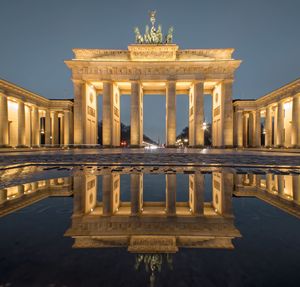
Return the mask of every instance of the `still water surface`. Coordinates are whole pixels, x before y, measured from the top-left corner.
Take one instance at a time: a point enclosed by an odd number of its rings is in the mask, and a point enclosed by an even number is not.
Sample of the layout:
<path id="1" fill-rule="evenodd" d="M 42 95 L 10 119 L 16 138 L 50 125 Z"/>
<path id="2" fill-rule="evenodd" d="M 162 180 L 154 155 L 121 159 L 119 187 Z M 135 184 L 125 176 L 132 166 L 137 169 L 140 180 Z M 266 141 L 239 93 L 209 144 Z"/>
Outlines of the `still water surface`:
<path id="1" fill-rule="evenodd" d="M 172 168 L 163 171 L 155 167 L 146 171 L 140 168 L 127 170 L 110 168 L 99 170 L 78 170 L 69 177 L 58 169 L 50 179 L 28 182 L 24 177 L 21 185 L 9 184 L 1 189 L 0 217 L 0 286 L 300 286 L 299 274 L 300 260 L 300 174 L 283 171 L 245 171 L 226 169 L 218 169 L 213 171 L 193 170 L 186 172 Z"/>

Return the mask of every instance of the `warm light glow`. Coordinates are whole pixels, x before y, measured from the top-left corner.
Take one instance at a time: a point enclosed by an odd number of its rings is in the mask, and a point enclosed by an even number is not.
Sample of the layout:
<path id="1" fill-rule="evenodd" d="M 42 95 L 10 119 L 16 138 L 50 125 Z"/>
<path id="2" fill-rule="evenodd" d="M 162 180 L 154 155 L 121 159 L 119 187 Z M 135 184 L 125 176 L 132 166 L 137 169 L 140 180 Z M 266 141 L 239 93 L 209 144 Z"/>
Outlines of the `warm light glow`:
<path id="1" fill-rule="evenodd" d="M 12 110 L 17 111 L 18 109 L 18 103 L 16 102 L 14 102 L 10 100 L 9 99 L 7 103 L 8 105 L 8 111 Z"/>

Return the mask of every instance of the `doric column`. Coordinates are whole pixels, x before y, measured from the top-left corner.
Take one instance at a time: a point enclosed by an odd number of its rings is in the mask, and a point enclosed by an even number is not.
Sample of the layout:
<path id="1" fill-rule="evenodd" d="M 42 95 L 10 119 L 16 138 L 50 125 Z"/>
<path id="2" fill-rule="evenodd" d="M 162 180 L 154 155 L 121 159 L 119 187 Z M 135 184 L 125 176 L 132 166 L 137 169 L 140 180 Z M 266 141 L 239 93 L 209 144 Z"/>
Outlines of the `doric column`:
<path id="1" fill-rule="evenodd" d="M 46 108 L 45 115 L 45 145 L 50 145 L 51 143 L 50 134 L 51 136 L 51 132 L 50 115 L 50 111 L 47 109 Z"/>
<path id="2" fill-rule="evenodd" d="M 272 113 L 271 109 L 272 109 L 269 105 L 266 109 L 266 113 L 265 128 L 265 146 L 267 147 L 271 147 L 272 145 Z"/>
<path id="3" fill-rule="evenodd" d="M 74 92 L 74 114 L 76 115 L 74 118 L 74 144 L 79 145 L 85 144 L 84 140 L 84 136 L 86 117 L 86 104 L 85 89 L 85 85 L 83 81 L 77 80 L 73 80 Z"/>
<path id="4" fill-rule="evenodd" d="M 167 82 L 166 93 L 166 145 L 170 147 L 174 146 L 176 141 L 176 82 L 174 81 L 169 81 Z"/>
<path id="5" fill-rule="evenodd" d="M 249 136 L 248 134 L 249 138 L 249 145 L 250 147 L 254 147 L 254 140 L 255 132 L 254 134 L 255 130 L 255 121 L 254 114 L 255 113 L 251 112 L 249 114 Z"/>
<path id="6" fill-rule="evenodd" d="M 261 175 L 257 174 L 255 176 L 256 187 L 260 189 L 261 185 Z"/>
<path id="7" fill-rule="evenodd" d="M 236 116 L 237 132 L 237 146 L 241 148 L 242 146 L 243 148 L 243 111 L 239 110 L 236 112 Z"/>
<path id="8" fill-rule="evenodd" d="M 195 173 L 194 175 L 190 175 L 190 181 L 189 179 L 190 187 L 189 185 L 190 191 L 190 200 L 189 198 L 191 212 L 195 215 L 203 215 L 204 209 L 204 194 L 205 188 L 204 179 L 204 175 L 200 173 Z"/>
<path id="9" fill-rule="evenodd" d="M 7 189 L 0 189 L 0 205 L 7 201 Z"/>
<path id="10" fill-rule="evenodd" d="M 64 145 L 69 145 L 70 143 L 70 131 L 71 127 L 70 122 L 70 111 L 68 110 L 64 110 L 64 139 L 63 141 Z"/>
<path id="11" fill-rule="evenodd" d="M 143 174 L 137 174 L 131 174 L 130 177 L 130 182 L 131 202 L 131 215 L 137 215 L 141 212 L 142 206 L 142 198 L 143 188 L 142 184 Z"/>
<path id="12" fill-rule="evenodd" d="M 19 102 L 18 100 L 18 147 L 25 147 L 25 107 L 24 102 L 20 100 Z"/>
<path id="13" fill-rule="evenodd" d="M 53 112 L 53 116 L 52 121 L 53 119 L 52 128 L 52 141 L 53 145 L 58 145 L 59 143 L 59 133 L 58 124 L 59 126 L 58 117 L 58 112 Z"/>
<path id="14" fill-rule="evenodd" d="M 255 121 L 256 125 L 254 126 L 256 126 L 255 133 L 255 146 L 257 147 L 261 147 L 261 114 L 260 110 L 256 110 L 255 115 Z"/>
<path id="15" fill-rule="evenodd" d="M 194 91 L 193 90 L 194 98 L 193 96 L 194 102 L 194 132 L 195 146 L 198 147 L 203 147 L 204 145 L 204 132 L 203 128 L 204 116 L 204 83 L 202 82 L 197 82 L 193 85 Z M 175 126 L 175 132 L 176 130 L 176 124 Z M 176 115 L 176 111 L 175 109 L 175 113 Z M 175 100 L 176 102 L 176 97 Z"/>
<path id="16" fill-rule="evenodd" d="M 4 147 L 8 146 L 8 114 L 7 97 L 1 91 L 0 94 L 0 147 Z"/>
<path id="17" fill-rule="evenodd" d="M 280 147 L 284 146 L 284 111 L 283 102 L 279 102 L 278 104 L 277 111 L 277 121 L 276 146 Z"/>
<path id="18" fill-rule="evenodd" d="M 294 201 L 298 204 L 300 204 L 300 175 L 293 175 L 293 197 Z"/>
<path id="19" fill-rule="evenodd" d="M 112 175 L 103 175 L 102 178 L 102 196 L 103 214 L 104 216 L 108 216 L 112 215 L 113 211 L 113 196 L 112 190 L 113 192 L 112 179 Z"/>
<path id="20" fill-rule="evenodd" d="M 222 133 L 221 140 L 221 146 L 228 147 L 232 147 L 233 145 L 233 115 L 232 94 L 232 85 L 233 81 L 231 80 L 226 80 L 221 83 L 221 104 L 220 108 L 222 125 L 221 135 Z"/>
<path id="21" fill-rule="evenodd" d="M 277 181 L 278 187 L 278 194 L 283 197 L 284 197 L 284 175 L 277 175 L 277 179 L 278 183 Z"/>
<path id="22" fill-rule="evenodd" d="M 176 215 L 176 174 L 167 174 L 166 177 L 166 211 L 167 215 L 172 216 Z"/>
<path id="23" fill-rule="evenodd" d="M 243 145 L 244 147 L 248 147 L 248 114 L 244 113 L 243 116 Z"/>
<path id="24" fill-rule="evenodd" d="M 18 186 L 18 196 L 20 196 L 24 195 L 24 185 L 22 184 Z"/>
<path id="25" fill-rule="evenodd" d="M 107 82 L 103 82 L 103 105 L 102 103 L 103 110 L 102 117 L 103 115 L 102 126 L 102 145 L 105 146 L 111 146 L 112 144 L 113 130 L 113 87 L 112 82 L 111 82 L 105 81 Z"/>
<path id="26" fill-rule="evenodd" d="M 138 147 L 142 145 L 143 138 L 142 125 L 142 115 L 141 111 L 142 107 L 142 102 L 141 87 L 140 83 L 136 81 L 131 83 L 131 92 L 130 113 L 130 145 L 133 147 Z"/>
<path id="27" fill-rule="evenodd" d="M 300 95 L 298 94 L 293 97 L 293 101 L 292 106 L 293 104 L 292 111 L 292 126 L 291 141 L 292 147 L 300 147 Z"/>
<path id="28" fill-rule="evenodd" d="M 36 181 L 34 182 L 32 182 L 31 185 L 32 192 L 36 192 L 38 189 L 38 182 Z"/>
<path id="29" fill-rule="evenodd" d="M 32 141 L 32 146 L 34 146 L 36 147 L 40 145 L 40 133 L 39 118 L 39 114 L 38 107 L 36 106 L 32 106 Z"/>
<path id="30" fill-rule="evenodd" d="M 268 192 L 272 192 L 273 190 L 273 177 L 271 173 L 267 173 L 266 176 L 266 191 Z"/>

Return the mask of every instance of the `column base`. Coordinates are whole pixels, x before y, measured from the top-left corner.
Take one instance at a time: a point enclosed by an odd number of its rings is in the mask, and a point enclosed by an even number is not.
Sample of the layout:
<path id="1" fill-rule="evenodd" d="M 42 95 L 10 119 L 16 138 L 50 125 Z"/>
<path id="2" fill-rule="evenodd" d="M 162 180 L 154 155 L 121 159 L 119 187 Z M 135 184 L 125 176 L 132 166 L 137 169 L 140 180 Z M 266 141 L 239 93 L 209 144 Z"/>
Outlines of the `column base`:
<path id="1" fill-rule="evenodd" d="M 232 145 L 223 145 L 221 146 L 212 146 L 213 148 L 224 149 L 231 149 L 235 147 Z"/>
<path id="2" fill-rule="evenodd" d="M 192 146 L 187 146 L 190 148 L 202 148 L 202 149 L 206 147 L 203 145 L 194 145 Z"/>
<path id="3" fill-rule="evenodd" d="M 17 145 L 16 148 L 28 148 L 28 146 L 24 145 Z"/>
<path id="4" fill-rule="evenodd" d="M 129 147 L 132 148 L 143 148 L 143 146 L 138 144 L 130 144 Z"/>
<path id="5" fill-rule="evenodd" d="M 0 145 L 0 148 L 12 148 L 12 146 L 4 144 L 5 145 Z"/>

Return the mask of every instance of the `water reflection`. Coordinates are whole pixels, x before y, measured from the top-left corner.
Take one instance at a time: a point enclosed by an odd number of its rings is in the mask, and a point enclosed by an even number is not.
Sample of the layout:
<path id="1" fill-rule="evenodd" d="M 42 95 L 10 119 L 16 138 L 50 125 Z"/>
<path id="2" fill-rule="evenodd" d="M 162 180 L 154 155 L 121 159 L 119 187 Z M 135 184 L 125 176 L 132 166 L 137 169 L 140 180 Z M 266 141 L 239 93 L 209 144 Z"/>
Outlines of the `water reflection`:
<path id="1" fill-rule="evenodd" d="M 64 236 L 74 238 L 73 248 L 97 248 L 122 247 L 135 254 L 135 262 L 131 263 L 137 269 L 143 269 L 149 273 L 150 282 L 153 286 L 157 274 L 164 267 L 173 270 L 173 256 L 181 248 L 213 248 L 234 249 L 234 239 L 242 236 L 235 226 L 232 204 L 233 197 L 255 197 L 300 218 L 300 174 L 296 171 L 270 170 L 251 170 L 220 168 L 212 170 L 194 169 L 186 171 L 182 169 L 170 168 L 164 170 L 163 177 L 165 183 L 160 185 L 160 192 L 164 200 L 154 200 L 152 196 L 146 198 L 144 190 L 145 178 L 154 172 L 160 175 L 162 171 L 157 168 L 113 168 L 89 169 L 79 168 L 72 177 L 63 177 L 26 183 L 16 186 L 9 186 L 4 189 L 0 190 L 0 217 L 51 196 L 73 196 L 73 212 L 70 225 Z M 178 175 L 186 177 L 188 184 L 185 190 L 179 189 Z M 181 193 L 188 193 L 183 202 Z M 211 195 L 207 201 L 207 192 Z"/>

